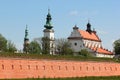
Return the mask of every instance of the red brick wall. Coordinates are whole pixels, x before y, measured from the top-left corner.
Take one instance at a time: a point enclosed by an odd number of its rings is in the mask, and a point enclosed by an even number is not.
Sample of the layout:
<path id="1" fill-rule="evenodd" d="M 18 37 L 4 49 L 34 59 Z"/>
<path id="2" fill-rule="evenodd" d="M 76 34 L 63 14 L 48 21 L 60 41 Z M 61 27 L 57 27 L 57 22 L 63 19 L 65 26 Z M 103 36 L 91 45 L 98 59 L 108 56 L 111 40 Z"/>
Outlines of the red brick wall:
<path id="1" fill-rule="evenodd" d="M 3 58 L 5 59 L 0 59 L 0 78 L 34 78 L 32 77 L 36 78 L 40 77 L 39 78 L 47 77 L 45 78 L 63 77 L 75 77 L 92 76 L 111 76 L 120 75 L 120 64 L 118 63 L 101 62 L 87 62 L 75 61 L 71 61 L 55 60 L 38 60 L 22 59 L 7 59 Z"/>

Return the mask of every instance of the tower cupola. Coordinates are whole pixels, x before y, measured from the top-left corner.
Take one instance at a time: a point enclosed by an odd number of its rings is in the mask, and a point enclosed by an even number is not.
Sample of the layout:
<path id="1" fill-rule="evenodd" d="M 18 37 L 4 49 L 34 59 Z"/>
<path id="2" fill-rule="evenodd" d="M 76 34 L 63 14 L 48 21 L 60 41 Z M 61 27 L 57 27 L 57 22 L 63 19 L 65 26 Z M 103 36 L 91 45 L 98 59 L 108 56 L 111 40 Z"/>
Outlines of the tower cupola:
<path id="1" fill-rule="evenodd" d="M 48 9 L 48 12 L 46 20 L 46 24 L 43 26 L 47 29 L 52 29 L 53 27 L 51 23 L 52 18 L 50 13 L 50 9 Z"/>
<path id="2" fill-rule="evenodd" d="M 91 28 L 91 24 L 89 22 L 88 20 L 86 32 L 87 30 L 90 34 L 92 32 Z"/>

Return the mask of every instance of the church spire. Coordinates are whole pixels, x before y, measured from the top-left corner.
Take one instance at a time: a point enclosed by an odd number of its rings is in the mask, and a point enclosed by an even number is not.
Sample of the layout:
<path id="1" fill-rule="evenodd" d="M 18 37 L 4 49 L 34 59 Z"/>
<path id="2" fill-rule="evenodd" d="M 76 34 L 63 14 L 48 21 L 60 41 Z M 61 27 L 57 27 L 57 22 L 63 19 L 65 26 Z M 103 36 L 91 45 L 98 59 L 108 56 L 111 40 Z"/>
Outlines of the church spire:
<path id="1" fill-rule="evenodd" d="M 47 29 L 52 29 L 53 27 L 51 23 L 52 17 L 51 19 L 50 9 L 48 9 L 48 12 L 46 20 L 46 24 L 43 26 Z"/>
<path id="2" fill-rule="evenodd" d="M 24 53 L 28 53 L 29 51 L 29 42 L 28 33 L 27 26 L 26 24 L 25 34 L 23 47 L 23 51 Z"/>
<path id="3" fill-rule="evenodd" d="M 87 27 L 86 32 L 87 30 L 90 34 L 92 32 L 91 27 L 91 25 L 88 19 Z"/>
<path id="4" fill-rule="evenodd" d="M 24 40 L 29 40 L 28 35 L 27 25 L 26 24 L 25 35 Z"/>

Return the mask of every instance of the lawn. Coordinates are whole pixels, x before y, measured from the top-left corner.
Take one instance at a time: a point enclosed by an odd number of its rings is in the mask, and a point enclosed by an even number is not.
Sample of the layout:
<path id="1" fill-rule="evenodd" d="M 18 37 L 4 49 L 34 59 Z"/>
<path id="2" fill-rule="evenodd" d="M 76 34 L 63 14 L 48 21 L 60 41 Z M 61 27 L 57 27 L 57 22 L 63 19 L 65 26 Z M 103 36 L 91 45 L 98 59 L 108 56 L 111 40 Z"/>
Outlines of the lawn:
<path id="1" fill-rule="evenodd" d="M 58 60 L 69 60 L 82 61 L 93 61 L 106 62 L 116 62 L 116 60 L 114 59 L 108 58 L 104 58 L 90 57 L 77 56 L 69 55 L 48 55 L 34 54 L 30 54 L 16 53 L 0 53 L 0 57 L 5 58 L 18 58 L 31 59 L 45 59 Z"/>

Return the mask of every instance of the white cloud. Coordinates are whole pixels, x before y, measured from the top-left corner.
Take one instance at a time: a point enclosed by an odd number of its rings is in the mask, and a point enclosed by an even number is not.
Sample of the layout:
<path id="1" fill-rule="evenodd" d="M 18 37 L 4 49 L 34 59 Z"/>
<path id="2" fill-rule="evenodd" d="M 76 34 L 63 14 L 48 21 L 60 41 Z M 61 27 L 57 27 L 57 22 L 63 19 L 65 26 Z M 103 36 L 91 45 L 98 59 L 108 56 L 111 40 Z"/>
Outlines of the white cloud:
<path id="1" fill-rule="evenodd" d="M 104 35 L 104 34 L 108 34 L 108 32 L 101 30 L 97 30 L 98 33 Z"/>
<path id="2" fill-rule="evenodd" d="M 72 11 L 68 14 L 72 16 L 77 16 L 78 15 L 78 11 L 76 10 Z"/>

